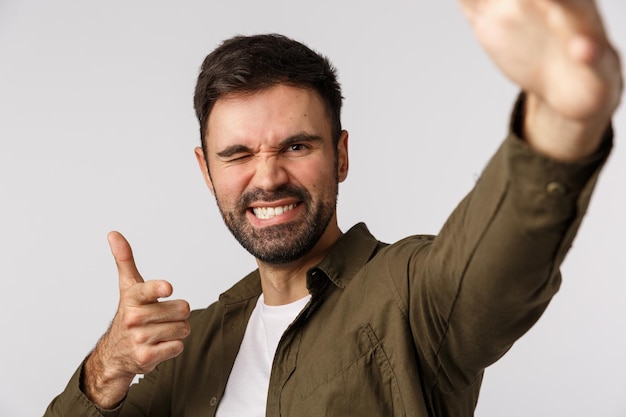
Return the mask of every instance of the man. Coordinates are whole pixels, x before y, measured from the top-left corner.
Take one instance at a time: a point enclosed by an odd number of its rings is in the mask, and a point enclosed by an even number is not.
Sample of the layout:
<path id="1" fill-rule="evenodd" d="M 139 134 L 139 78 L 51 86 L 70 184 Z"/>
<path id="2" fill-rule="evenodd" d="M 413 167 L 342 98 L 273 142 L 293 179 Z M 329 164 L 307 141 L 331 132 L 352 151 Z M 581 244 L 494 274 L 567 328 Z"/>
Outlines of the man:
<path id="1" fill-rule="evenodd" d="M 190 313 L 186 301 L 158 301 L 173 292 L 166 281 L 144 281 L 135 266 L 130 246 L 120 234 L 112 231 L 108 239 L 119 270 L 120 304 L 110 328 L 45 414 L 51 416 L 279 416 L 364 416 L 472 416 L 485 368 L 497 360 L 539 318 L 560 284 L 559 268 L 586 209 L 598 173 L 613 143 L 610 122 L 623 90 L 618 57 L 608 41 L 593 1 L 469 1 L 460 2 L 482 44 L 501 70 L 523 89 L 512 116 L 511 132 L 484 171 L 472 192 L 461 202 L 437 236 L 412 236 L 388 246 L 375 240 L 361 223 L 344 234 L 338 227 L 335 209 L 338 184 L 348 173 L 348 135 L 340 123 L 341 95 L 332 66 L 322 57 L 295 41 L 276 35 L 237 37 L 225 42 L 204 60 L 196 89 L 195 106 L 200 125 L 202 147 L 195 150 L 198 163 L 230 231 L 257 260 L 258 267 L 206 309 Z M 147 374 L 139 383 L 128 388 L 136 374 Z"/>

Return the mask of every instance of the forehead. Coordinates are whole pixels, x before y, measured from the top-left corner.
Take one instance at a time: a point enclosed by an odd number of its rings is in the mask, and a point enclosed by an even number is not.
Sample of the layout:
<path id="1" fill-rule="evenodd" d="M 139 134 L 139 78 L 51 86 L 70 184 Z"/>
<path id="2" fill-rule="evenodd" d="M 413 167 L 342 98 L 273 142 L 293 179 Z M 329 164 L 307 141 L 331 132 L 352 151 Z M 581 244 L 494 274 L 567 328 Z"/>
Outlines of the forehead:
<path id="1" fill-rule="evenodd" d="M 232 94 L 224 96 L 216 101 L 207 121 L 206 132 L 207 147 L 215 149 L 220 147 L 231 145 L 235 142 L 252 146 L 279 141 L 298 133 L 306 133 L 330 139 L 331 133 L 330 121 L 324 104 L 318 93 L 311 89 L 280 84 L 257 92 L 244 94 Z"/>

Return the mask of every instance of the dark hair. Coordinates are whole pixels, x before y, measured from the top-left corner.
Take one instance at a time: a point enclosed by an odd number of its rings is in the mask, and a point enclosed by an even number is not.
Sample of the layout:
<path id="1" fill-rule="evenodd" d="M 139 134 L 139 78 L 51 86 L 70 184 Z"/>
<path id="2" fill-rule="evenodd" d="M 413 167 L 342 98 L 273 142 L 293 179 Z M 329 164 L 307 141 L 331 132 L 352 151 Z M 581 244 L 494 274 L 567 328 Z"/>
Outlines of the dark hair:
<path id="1" fill-rule="evenodd" d="M 213 106 L 220 97 L 230 93 L 253 93 L 280 84 L 284 84 L 312 89 L 320 95 L 325 105 L 330 119 L 333 142 L 337 143 L 342 132 L 340 117 L 342 102 L 341 88 L 337 80 L 336 71 L 327 58 L 315 52 L 301 43 L 279 34 L 263 34 L 251 36 L 237 36 L 226 40 L 205 58 L 200 70 L 194 94 L 194 106 L 200 126 L 200 134 L 202 146 L 206 153 L 205 135 L 206 125 Z"/>

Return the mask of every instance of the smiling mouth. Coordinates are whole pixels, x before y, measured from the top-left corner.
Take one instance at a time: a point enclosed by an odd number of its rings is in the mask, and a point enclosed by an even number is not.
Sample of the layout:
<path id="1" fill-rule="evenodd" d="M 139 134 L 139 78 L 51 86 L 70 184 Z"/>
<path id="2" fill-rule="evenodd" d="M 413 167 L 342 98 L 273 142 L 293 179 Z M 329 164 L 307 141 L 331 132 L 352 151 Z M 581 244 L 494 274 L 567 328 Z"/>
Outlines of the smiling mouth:
<path id="1" fill-rule="evenodd" d="M 289 204 L 289 205 L 274 207 L 253 207 L 252 211 L 258 219 L 267 220 L 291 210 L 296 207 L 296 204 Z"/>

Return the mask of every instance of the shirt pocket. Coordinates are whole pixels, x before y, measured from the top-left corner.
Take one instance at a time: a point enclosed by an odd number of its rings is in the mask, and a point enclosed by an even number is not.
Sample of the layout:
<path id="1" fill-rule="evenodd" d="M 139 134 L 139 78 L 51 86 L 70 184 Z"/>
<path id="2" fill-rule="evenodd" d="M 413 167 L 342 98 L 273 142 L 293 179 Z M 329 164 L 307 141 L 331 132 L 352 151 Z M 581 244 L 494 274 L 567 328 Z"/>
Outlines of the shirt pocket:
<path id="1" fill-rule="evenodd" d="M 397 380 L 387 355 L 380 341 L 371 326 L 367 324 L 350 333 L 344 338 L 337 339 L 325 349 L 306 362 L 305 366 L 298 367 L 296 382 L 300 400 L 299 415 L 305 416 L 345 416 L 349 415 L 370 416 L 406 416 Z"/>

